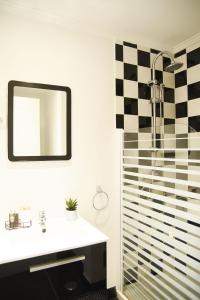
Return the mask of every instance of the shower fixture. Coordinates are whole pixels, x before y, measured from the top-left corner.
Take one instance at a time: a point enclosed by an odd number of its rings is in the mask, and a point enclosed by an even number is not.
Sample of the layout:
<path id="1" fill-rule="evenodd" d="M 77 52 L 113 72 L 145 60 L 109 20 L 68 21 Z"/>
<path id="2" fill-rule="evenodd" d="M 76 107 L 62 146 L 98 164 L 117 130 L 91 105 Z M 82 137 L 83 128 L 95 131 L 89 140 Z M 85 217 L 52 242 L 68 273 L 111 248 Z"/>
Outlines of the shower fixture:
<path id="1" fill-rule="evenodd" d="M 156 78 L 156 68 L 155 70 L 157 59 L 161 56 L 167 56 L 170 60 L 170 64 L 165 67 L 165 71 L 169 72 L 173 72 L 178 69 L 182 67 L 183 64 L 174 60 L 174 57 L 170 52 L 166 51 L 162 51 L 157 54 L 153 60 L 152 65 L 152 77 L 151 81 L 148 82 L 148 84 L 151 88 L 151 94 L 152 114 L 152 119 L 153 137 L 152 135 L 153 148 L 156 148 L 156 103 L 159 103 L 160 105 L 161 129 L 164 124 L 162 124 L 163 120 L 162 115 L 163 117 L 163 108 L 162 104 L 164 101 L 164 84 L 159 82 Z"/>

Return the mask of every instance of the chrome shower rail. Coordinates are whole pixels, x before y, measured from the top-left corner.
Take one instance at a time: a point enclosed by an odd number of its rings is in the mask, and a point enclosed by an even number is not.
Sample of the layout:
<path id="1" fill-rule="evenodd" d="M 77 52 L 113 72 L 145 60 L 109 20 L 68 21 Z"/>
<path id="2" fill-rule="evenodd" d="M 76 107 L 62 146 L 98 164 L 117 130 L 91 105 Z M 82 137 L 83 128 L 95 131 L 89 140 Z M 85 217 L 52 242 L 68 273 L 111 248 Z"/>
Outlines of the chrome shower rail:
<path id="1" fill-rule="evenodd" d="M 155 147 L 156 131 L 156 126 L 157 128 L 156 121 L 156 103 L 160 103 L 160 114 L 162 117 L 162 104 L 164 101 L 164 84 L 159 82 L 156 78 L 156 63 L 159 57 L 162 56 L 167 56 L 171 62 L 165 67 L 165 71 L 169 72 L 173 72 L 181 67 L 182 67 L 183 63 L 175 61 L 174 57 L 170 52 L 166 51 L 160 51 L 154 58 L 152 64 L 152 80 L 148 83 L 151 88 L 151 93 L 152 113 L 152 129 L 153 137 L 152 144 L 153 142 L 153 147 Z M 163 123 L 163 119 L 161 116 L 161 120 Z"/>
<path id="2" fill-rule="evenodd" d="M 161 138 L 156 140 L 157 148 L 151 149 L 152 139 L 151 133 L 142 133 L 124 132 L 122 166 L 122 248 L 123 272 L 122 276 L 124 293 L 130 300 L 155 299 L 163 300 L 167 299 L 172 300 L 178 299 L 183 300 L 200 300 L 200 172 L 200 137 L 199 133 L 164 134 Z"/>

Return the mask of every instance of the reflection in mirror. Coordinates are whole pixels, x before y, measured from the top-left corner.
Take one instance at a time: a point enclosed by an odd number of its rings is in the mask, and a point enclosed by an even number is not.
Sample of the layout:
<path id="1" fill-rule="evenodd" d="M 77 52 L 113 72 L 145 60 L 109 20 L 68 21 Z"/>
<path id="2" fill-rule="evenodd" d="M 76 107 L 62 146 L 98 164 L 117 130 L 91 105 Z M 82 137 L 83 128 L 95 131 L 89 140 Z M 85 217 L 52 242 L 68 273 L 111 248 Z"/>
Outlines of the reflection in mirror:
<path id="1" fill-rule="evenodd" d="M 11 81 L 9 84 L 9 156 L 10 160 L 31 160 L 68 159 L 71 157 L 70 120 L 70 111 L 71 107 L 70 90 L 69 88 L 49 85 L 33 84 Z"/>
<path id="2" fill-rule="evenodd" d="M 44 155 L 65 155 L 66 151 L 66 93 L 62 91 L 55 91 L 38 89 L 19 87 L 14 87 L 14 146 L 13 148 L 15 156 L 23 155 L 24 156 L 31 155 L 35 156 Z"/>

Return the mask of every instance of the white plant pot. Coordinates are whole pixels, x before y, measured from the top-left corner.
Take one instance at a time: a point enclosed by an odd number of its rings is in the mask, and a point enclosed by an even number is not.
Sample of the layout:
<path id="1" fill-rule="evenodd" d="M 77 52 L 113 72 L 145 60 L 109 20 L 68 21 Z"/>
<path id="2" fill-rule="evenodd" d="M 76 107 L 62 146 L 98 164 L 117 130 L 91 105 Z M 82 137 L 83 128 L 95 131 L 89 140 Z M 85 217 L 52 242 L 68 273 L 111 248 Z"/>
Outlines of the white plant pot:
<path id="1" fill-rule="evenodd" d="M 67 220 L 72 221 L 76 220 L 78 216 L 77 211 L 78 210 L 69 211 L 71 210 L 66 210 L 66 212 Z"/>

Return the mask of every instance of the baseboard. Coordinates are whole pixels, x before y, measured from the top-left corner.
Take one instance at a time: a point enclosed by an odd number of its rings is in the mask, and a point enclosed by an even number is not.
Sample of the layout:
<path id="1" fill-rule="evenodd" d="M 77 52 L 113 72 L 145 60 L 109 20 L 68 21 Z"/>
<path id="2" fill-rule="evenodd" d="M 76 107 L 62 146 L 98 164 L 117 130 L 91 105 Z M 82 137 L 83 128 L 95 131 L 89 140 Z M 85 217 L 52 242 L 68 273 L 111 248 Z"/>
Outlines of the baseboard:
<path id="1" fill-rule="evenodd" d="M 118 300 L 128 300 L 118 289 L 117 292 Z"/>

